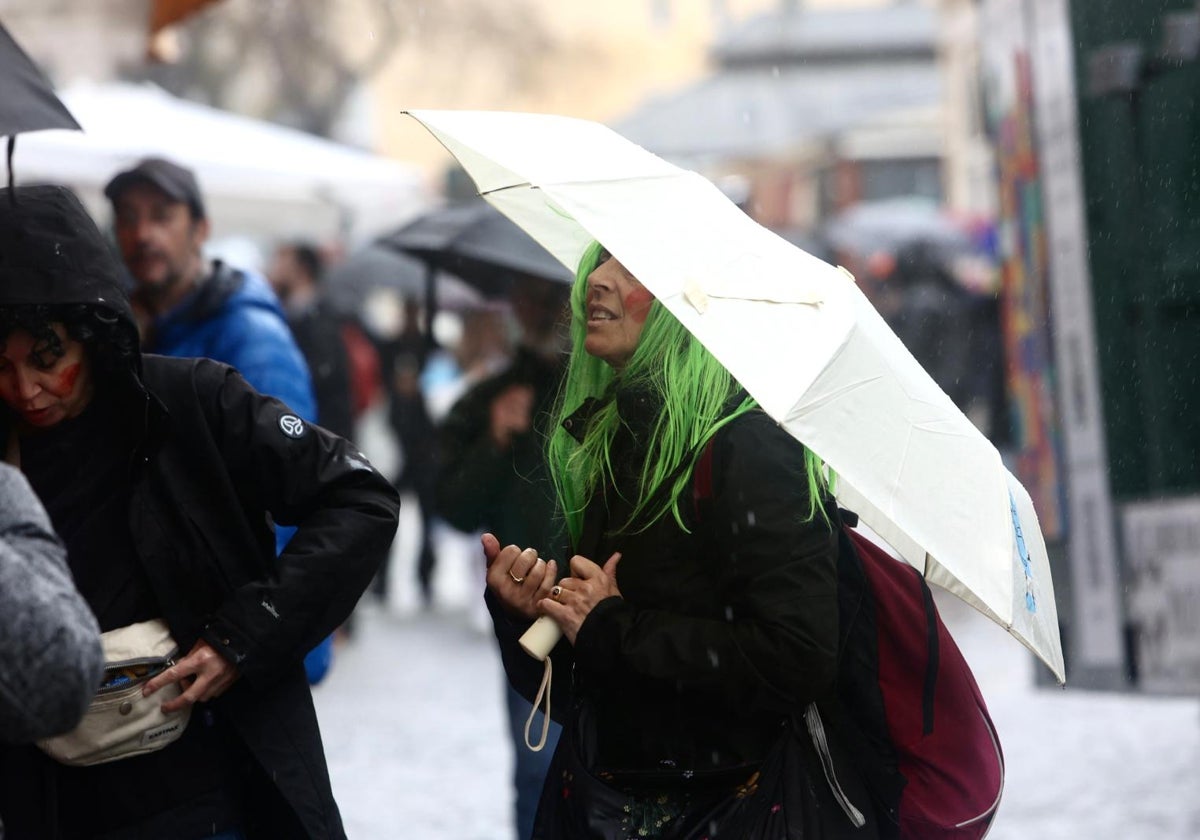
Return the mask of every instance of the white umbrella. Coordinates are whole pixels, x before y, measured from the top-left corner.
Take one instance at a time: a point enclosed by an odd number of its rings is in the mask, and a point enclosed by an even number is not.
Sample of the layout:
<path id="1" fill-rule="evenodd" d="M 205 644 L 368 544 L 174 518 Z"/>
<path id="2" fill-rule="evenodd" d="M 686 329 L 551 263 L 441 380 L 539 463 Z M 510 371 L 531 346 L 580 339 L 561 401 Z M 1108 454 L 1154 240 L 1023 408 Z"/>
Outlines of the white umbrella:
<path id="1" fill-rule="evenodd" d="M 226 232 L 294 236 L 299 233 L 321 236 L 352 232 L 358 238 L 401 223 L 428 204 L 419 174 L 414 167 L 292 129 L 183 100 L 149 84 L 77 82 L 61 91 L 62 99 L 83 126 L 83 132 L 48 131 L 21 140 L 15 154 L 16 169 L 25 182 L 44 181 L 67 184 L 83 194 L 86 201 L 99 198 L 99 191 L 113 175 L 145 156 L 164 156 L 194 168 L 219 237 Z"/>
<path id="2" fill-rule="evenodd" d="M 835 496 L 933 583 L 958 596 L 1000 624 L 1040 657 L 1062 682 L 1065 675 L 1050 568 L 1041 531 L 1028 494 L 1002 464 L 999 453 L 928 376 L 844 272 L 804 252 L 752 221 L 701 175 L 674 167 L 596 122 L 509 112 L 408 111 L 453 153 L 474 180 L 480 193 L 573 270 L 592 239 L 600 241 L 727 367 L 769 415 L 821 457 L 836 474 Z"/>

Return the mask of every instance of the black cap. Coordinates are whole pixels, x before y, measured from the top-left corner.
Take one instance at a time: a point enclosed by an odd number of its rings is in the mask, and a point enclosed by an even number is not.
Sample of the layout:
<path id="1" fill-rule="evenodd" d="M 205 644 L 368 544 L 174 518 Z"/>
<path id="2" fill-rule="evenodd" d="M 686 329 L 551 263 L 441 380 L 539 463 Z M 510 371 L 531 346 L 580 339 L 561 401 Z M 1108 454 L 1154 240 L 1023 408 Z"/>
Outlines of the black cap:
<path id="1" fill-rule="evenodd" d="M 194 173 L 189 169 L 164 158 L 150 157 L 142 160 L 132 168 L 118 173 L 107 185 L 104 190 L 105 196 L 114 203 L 125 190 L 136 183 L 147 183 L 157 188 L 174 200 L 187 204 L 196 218 L 204 218 L 206 214 L 199 186 Z"/>

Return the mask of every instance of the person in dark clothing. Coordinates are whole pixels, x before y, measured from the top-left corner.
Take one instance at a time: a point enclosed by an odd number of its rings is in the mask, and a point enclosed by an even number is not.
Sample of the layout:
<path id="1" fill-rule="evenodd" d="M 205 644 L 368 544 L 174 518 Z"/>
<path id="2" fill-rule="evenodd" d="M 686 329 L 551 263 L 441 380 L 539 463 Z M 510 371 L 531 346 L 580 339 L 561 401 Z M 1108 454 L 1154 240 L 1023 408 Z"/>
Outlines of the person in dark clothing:
<path id="1" fill-rule="evenodd" d="M 970 370 L 972 341 L 969 295 L 955 280 L 935 244 L 919 240 L 902 247 L 897 254 L 892 277 L 897 288 L 899 303 L 888 324 L 916 359 L 959 408 L 965 410 L 968 406 L 971 388 Z"/>
<path id="2" fill-rule="evenodd" d="M 320 296 L 320 281 L 324 267 L 319 251 L 311 243 L 297 242 L 278 247 L 267 273 L 268 280 L 283 305 L 289 327 L 307 363 L 311 376 L 317 407 L 316 422 L 340 437 L 354 439 L 354 423 L 349 361 L 339 319 Z"/>
<path id="3" fill-rule="evenodd" d="M 252 387 L 287 404 L 302 420 L 315 421 L 317 409 L 309 370 L 285 320 L 277 299 L 261 274 L 203 258 L 202 249 L 210 234 L 210 223 L 197 179 L 190 169 L 164 158 L 150 157 L 115 175 L 105 187 L 105 196 L 112 202 L 115 239 L 134 285 L 130 299 L 140 329 L 142 351 L 170 356 L 210 358 L 234 366 Z M 315 647 L 305 661 L 311 683 L 318 683 L 329 669 L 333 654 L 333 638 L 328 637 Z M 277 550 L 281 552 L 293 532 L 284 526 L 276 529 Z"/>
<path id="4" fill-rule="evenodd" d="M 398 501 L 391 486 L 350 443 L 300 419 L 288 405 L 254 391 L 233 368 L 205 359 L 180 359 L 141 354 L 131 309 L 120 288 L 120 271 L 98 230 L 74 195 L 62 187 L 0 189 L 0 434 L 63 538 L 77 585 L 105 633 L 151 619 L 164 620 L 180 650 L 169 667 L 143 683 L 142 695 L 161 697 L 163 713 L 191 712 L 181 736 L 161 749 L 90 766 L 65 766 L 32 746 L 0 749 L 0 813 L 5 814 L 8 840 L 60 838 L 343 838 L 345 832 L 333 797 L 303 662 L 304 654 L 345 619 L 389 548 L 397 524 Z M 285 550 L 276 557 L 274 526 L 296 528 Z"/>
<path id="5" fill-rule="evenodd" d="M 556 838 L 877 837 L 873 813 L 857 775 L 827 738 L 786 728 L 796 715 L 835 716 L 839 623 L 837 580 L 838 540 L 822 463 L 758 408 L 717 360 L 617 261 L 595 244 L 584 254 L 572 295 L 573 352 L 554 415 L 559 424 L 549 442 L 549 463 L 572 543 L 570 562 L 560 562 L 540 546 L 504 545 L 490 533 L 482 538 L 488 566 L 486 596 L 509 679 L 526 697 L 535 698 L 543 666 L 522 652 L 516 640 L 538 616 L 550 616 L 564 634 L 552 653 L 552 708 L 564 727 L 542 795 L 534 838 Z M 751 815 L 746 809 L 785 732 L 800 755 L 782 799 Z M 692 466 L 705 447 L 711 447 L 712 489 L 708 512 L 701 520 L 693 509 Z"/>
<path id="6" fill-rule="evenodd" d="M 422 314 L 419 302 L 414 298 L 405 298 L 403 306 L 403 325 L 398 335 L 382 345 L 383 374 L 388 386 L 388 421 L 402 452 L 401 468 L 393 480 L 398 490 L 411 492 L 416 498 L 421 525 L 421 533 L 417 561 L 417 582 L 424 606 L 430 607 L 434 600 L 433 580 L 437 559 L 433 536 L 436 485 L 440 464 L 437 431 L 428 410 L 420 379 L 432 347 L 431 339 L 421 330 Z M 390 582 L 386 563 L 374 582 L 374 590 L 379 599 L 386 599 Z"/>
<path id="7" fill-rule="evenodd" d="M 565 284 L 525 277 L 511 291 L 513 310 L 521 330 L 521 341 L 509 366 L 472 388 L 455 404 L 440 427 L 441 468 L 437 488 L 437 511 L 451 524 L 465 532 L 488 529 L 509 543 L 544 547 L 544 551 L 557 552 L 565 548 L 565 538 L 556 509 L 553 487 L 545 462 L 543 443 L 550 410 L 564 371 L 563 317 L 569 289 Z M 559 728 L 553 725 L 549 749 L 534 753 L 525 746 L 523 734 L 529 703 L 511 688 L 506 694 L 510 733 L 515 755 L 514 779 L 518 836 L 525 840 L 531 835 L 536 807 Z"/>

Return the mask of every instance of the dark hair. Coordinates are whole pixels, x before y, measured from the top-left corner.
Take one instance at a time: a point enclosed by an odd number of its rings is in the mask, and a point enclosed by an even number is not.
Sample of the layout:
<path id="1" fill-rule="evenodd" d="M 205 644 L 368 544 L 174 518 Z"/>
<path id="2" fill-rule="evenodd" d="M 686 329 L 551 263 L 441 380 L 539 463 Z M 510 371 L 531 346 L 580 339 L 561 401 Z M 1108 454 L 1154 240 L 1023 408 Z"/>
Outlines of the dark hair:
<path id="1" fill-rule="evenodd" d="M 320 281 L 323 273 L 324 263 L 319 250 L 314 244 L 306 241 L 296 241 L 289 245 L 294 258 L 304 271 L 316 282 Z"/>
<path id="2" fill-rule="evenodd" d="M 137 337 L 131 326 L 107 308 L 88 304 L 27 304 L 23 305 L 0 306 L 0 345 L 7 342 L 9 335 L 16 330 L 24 330 L 34 338 L 35 353 L 42 364 L 50 365 L 66 351 L 52 324 L 61 323 L 69 337 L 83 344 L 98 380 L 111 378 L 131 370 L 138 353 Z"/>

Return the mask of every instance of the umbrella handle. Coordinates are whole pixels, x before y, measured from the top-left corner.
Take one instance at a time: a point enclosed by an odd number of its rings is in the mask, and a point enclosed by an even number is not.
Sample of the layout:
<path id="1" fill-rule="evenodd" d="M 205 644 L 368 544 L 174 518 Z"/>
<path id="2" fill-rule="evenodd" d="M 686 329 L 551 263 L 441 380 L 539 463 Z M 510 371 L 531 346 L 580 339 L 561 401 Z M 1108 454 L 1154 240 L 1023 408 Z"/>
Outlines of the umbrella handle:
<path id="1" fill-rule="evenodd" d="M 532 657 L 540 661 L 545 661 L 562 636 L 562 631 L 558 624 L 550 617 L 543 615 L 537 619 L 519 639 L 519 644 L 524 651 Z"/>

